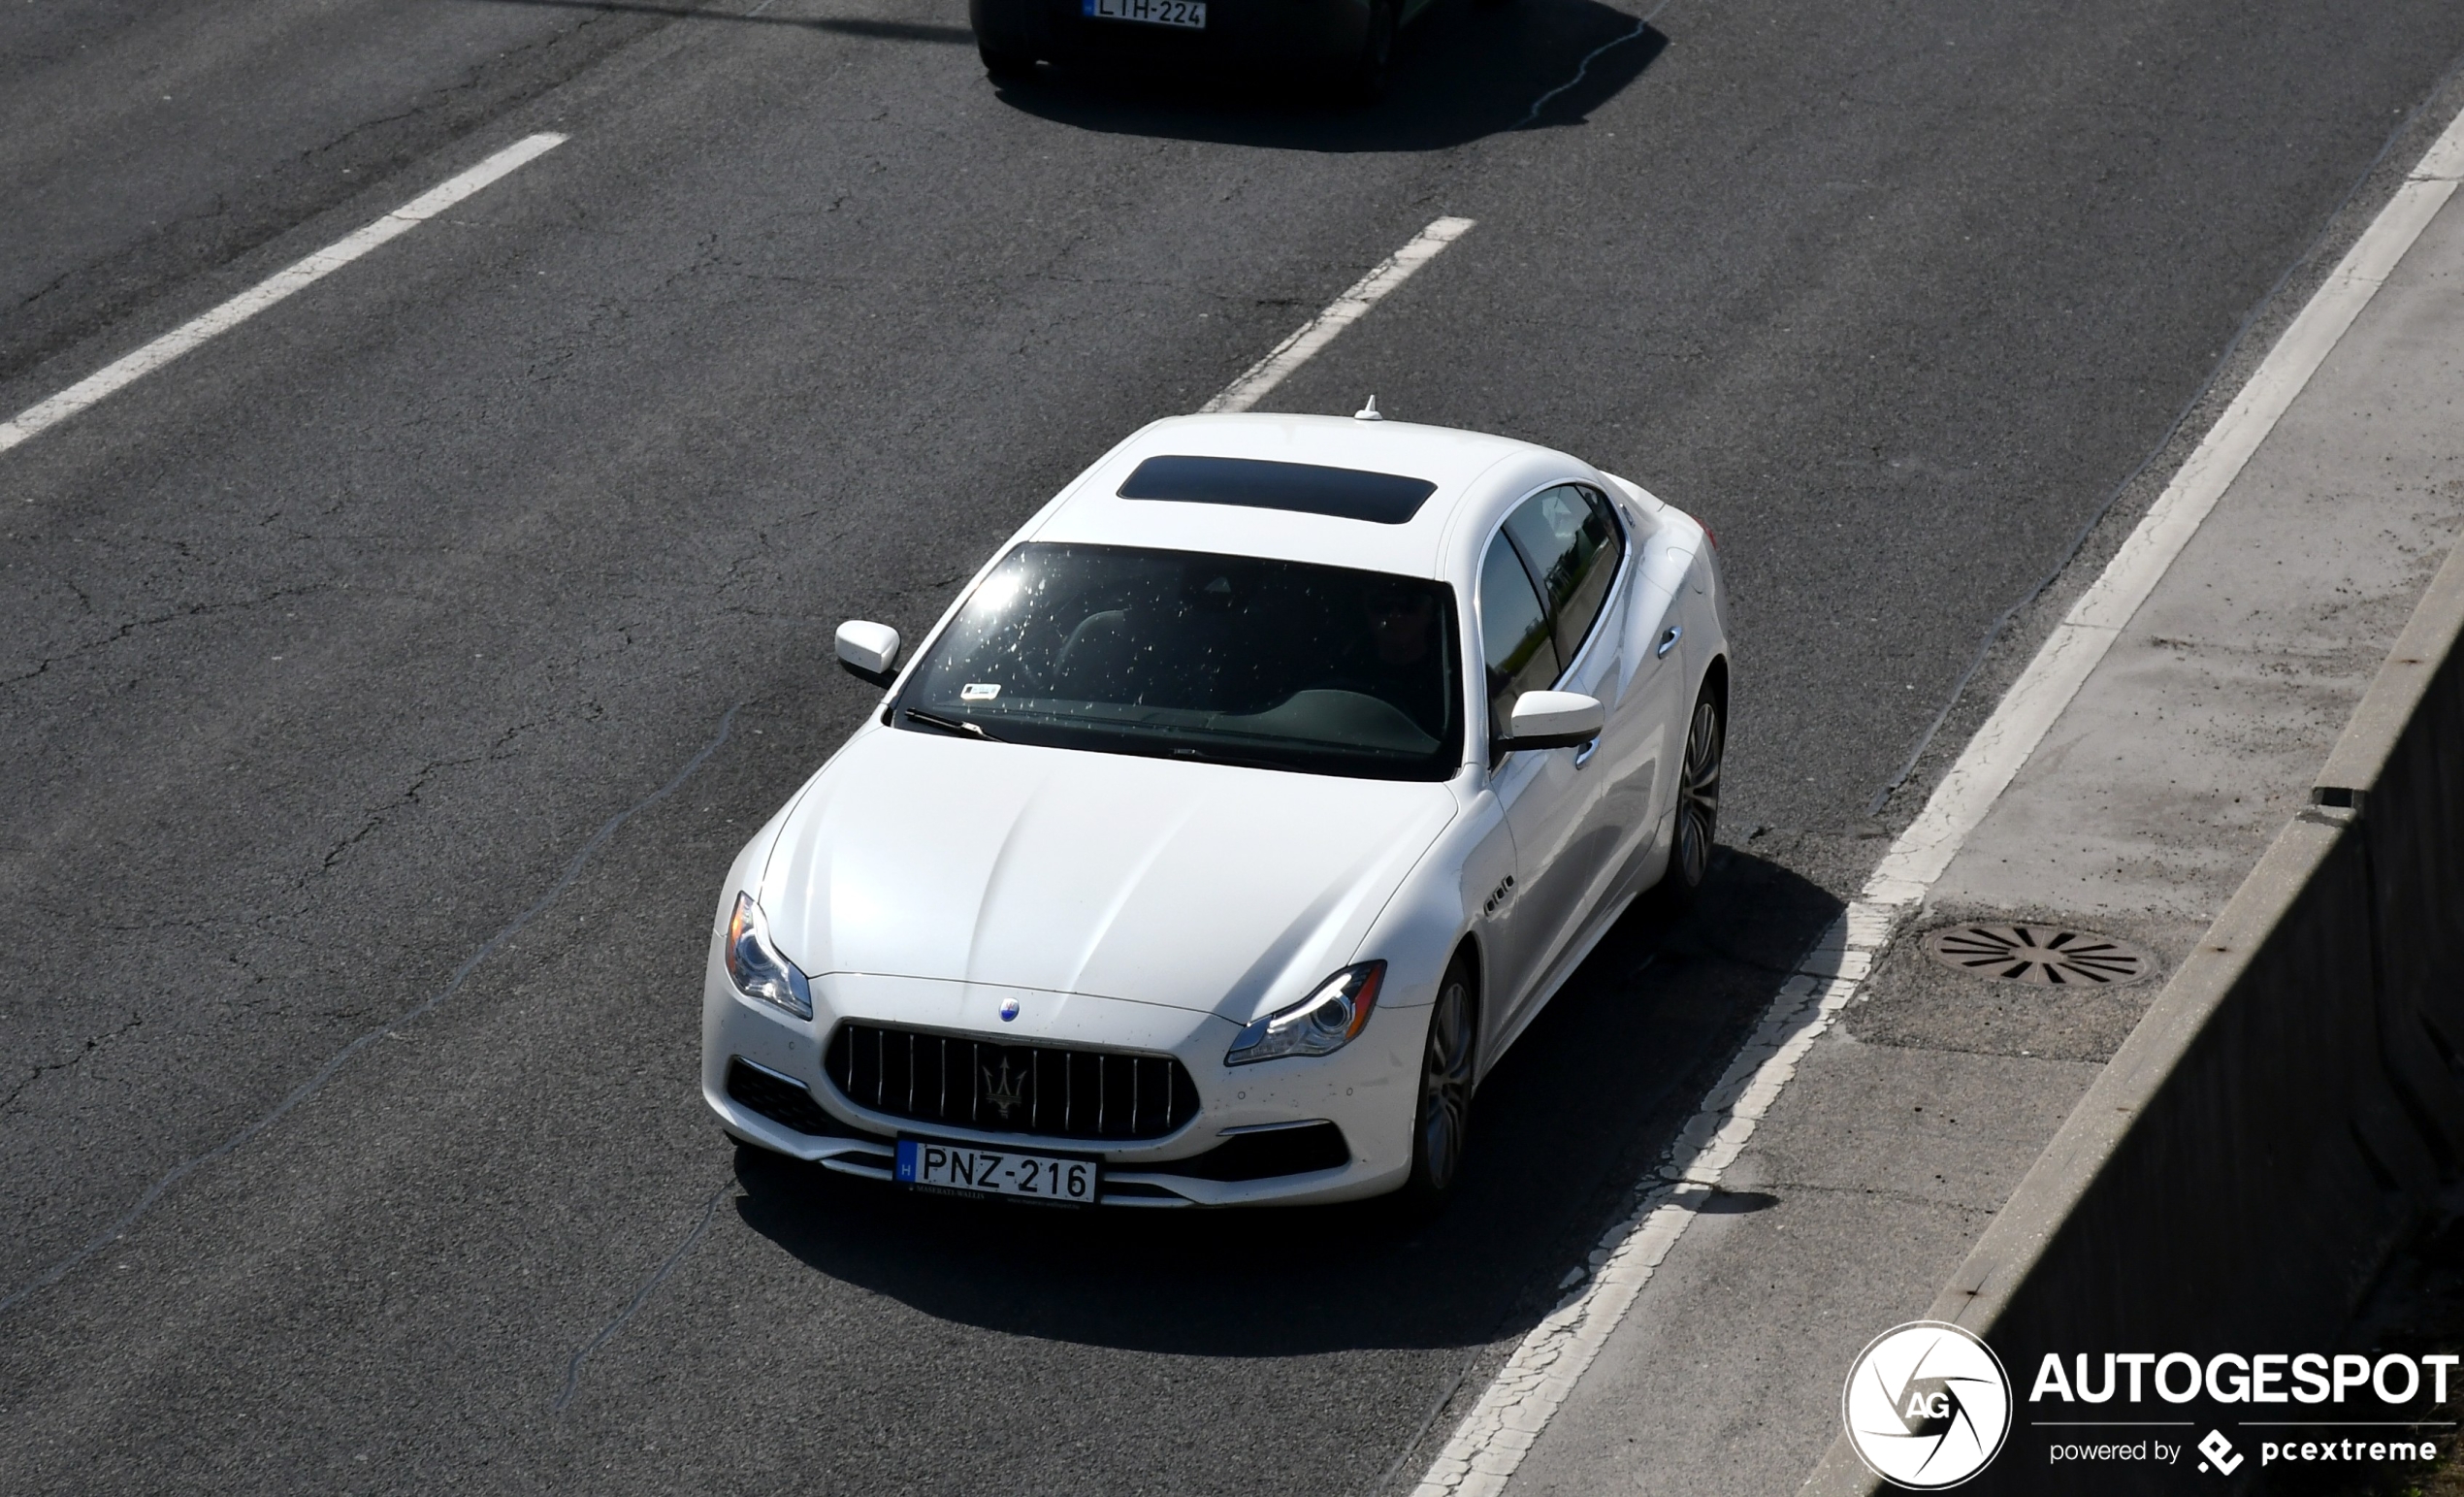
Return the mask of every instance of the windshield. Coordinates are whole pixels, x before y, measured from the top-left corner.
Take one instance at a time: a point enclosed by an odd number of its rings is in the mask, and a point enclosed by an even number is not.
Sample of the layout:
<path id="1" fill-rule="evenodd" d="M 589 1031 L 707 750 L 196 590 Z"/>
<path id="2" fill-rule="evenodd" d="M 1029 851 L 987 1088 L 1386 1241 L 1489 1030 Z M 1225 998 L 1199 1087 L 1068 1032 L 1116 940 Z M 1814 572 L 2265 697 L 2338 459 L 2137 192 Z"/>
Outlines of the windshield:
<path id="1" fill-rule="evenodd" d="M 1461 765 L 1461 693 L 1451 589 L 1428 579 L 1254 558 L 1087 545 L 1028 544 L 1016 549 L 989 575 L 900 689 L 892 716 L 896 727 L 1066 748 L 1212 760 L 1346 776 L 1443 780 Z"/>

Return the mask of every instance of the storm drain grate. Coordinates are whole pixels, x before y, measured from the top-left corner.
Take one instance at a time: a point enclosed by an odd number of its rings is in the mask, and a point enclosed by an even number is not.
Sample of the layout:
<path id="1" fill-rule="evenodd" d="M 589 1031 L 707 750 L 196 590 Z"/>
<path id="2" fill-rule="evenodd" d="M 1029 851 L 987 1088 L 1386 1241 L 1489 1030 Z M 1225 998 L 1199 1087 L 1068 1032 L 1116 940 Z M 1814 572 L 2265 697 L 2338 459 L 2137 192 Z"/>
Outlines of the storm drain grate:
<path id="1" fill-rule="evenodd" d="M 2093 932 L 2044 925 L 1960 924 L 1931 931 L 1922 939 L 1927 952 L 1943 964 L 1981 976 L 2046 987 L 2118 987 L 2139 982 L 2156 969 L 2152 956 L 2135 946 Z"/>

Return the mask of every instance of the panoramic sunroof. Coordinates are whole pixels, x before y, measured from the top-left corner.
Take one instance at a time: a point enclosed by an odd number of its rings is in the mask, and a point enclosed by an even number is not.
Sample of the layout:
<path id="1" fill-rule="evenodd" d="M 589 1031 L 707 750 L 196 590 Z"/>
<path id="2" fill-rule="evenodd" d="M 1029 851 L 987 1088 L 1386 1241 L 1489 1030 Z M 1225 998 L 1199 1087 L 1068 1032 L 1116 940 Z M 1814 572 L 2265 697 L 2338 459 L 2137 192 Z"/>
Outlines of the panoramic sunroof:
<path id="1" fill-rule="evenodd" d="M 1143 461 L 1117 492 L 1125 499 L 1222 504 L 1301 512 L 1391 525 L 1407 524 L 1437 486 L 1429 480 L 1365 471 L 1276 461 L 1196 456 L 1156 456 Z"/>

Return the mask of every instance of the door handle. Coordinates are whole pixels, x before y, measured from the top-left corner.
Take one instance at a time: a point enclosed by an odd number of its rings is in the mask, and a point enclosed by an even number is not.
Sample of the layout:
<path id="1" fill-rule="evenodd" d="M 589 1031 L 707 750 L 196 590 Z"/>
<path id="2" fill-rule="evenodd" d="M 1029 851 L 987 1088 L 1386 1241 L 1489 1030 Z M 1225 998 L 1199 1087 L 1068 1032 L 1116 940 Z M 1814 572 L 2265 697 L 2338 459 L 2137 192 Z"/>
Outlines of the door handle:
<path id="1" fill-rule="evenodd" d="M 1655 658 L 1663 658 L 1676 645 L 1682 635 L 1682 626 L 1670 626 L 1661 636 L 1655 650 Z"/>

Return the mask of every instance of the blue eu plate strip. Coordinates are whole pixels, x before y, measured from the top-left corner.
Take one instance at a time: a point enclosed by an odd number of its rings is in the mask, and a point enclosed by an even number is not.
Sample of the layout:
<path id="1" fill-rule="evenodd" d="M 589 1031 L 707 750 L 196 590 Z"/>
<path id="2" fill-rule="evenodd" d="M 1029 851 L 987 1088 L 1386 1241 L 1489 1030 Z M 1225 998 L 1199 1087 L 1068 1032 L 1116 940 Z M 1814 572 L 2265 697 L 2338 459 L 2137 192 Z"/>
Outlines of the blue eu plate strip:
<path id="1" fill-rule="evenodd" d="M 896 1146 L 895 1180 L 904 1183 L 914 1183 L 917 1176 L 919 1146 L 915 1140 L 899 1140 Z"/>

